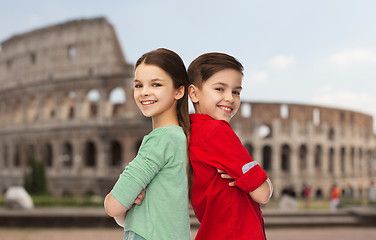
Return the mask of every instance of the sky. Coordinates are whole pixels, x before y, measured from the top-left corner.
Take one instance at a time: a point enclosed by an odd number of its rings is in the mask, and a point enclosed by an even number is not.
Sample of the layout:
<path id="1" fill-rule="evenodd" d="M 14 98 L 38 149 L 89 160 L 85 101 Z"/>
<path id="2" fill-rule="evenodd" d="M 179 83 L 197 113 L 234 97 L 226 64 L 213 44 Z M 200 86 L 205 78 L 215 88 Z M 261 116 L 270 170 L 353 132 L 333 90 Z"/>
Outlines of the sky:
<path id="1" fill-rule="evenodd" d="M 245 68 L 241 98 L 246 101 L 280 102 L 298 104 L 311 104 L 352 110 L 376 116 L 376 0 L 232 0 L 112 0 L 107 1 L 91 0 L 32 0 L 8 1 L 0 0 L 0 41 L 4 41 L 16 34 L 21 34 L 38 28 L 83 18 L 106 17 L 115 28 L 127 62 L 133 64 L 144 53 L 160 47 L 168 48 L 178 53 L 187 65 L 198 56 L 207 52 L 224 52 L 237 58 Z"/>

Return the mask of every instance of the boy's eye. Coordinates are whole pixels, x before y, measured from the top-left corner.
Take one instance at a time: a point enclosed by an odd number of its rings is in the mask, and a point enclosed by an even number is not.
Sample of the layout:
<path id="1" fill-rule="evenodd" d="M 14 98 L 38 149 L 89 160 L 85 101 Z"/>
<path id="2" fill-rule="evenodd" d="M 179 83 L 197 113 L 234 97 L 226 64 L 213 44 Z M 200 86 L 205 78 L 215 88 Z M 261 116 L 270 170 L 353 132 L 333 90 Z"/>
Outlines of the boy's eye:
<path id="1" fill-rule="evenodd" d="M 153 86 L 154 87 L 158 87 L 162 86 L 162 85 L 158 83 L 154 83 Z"/>
<path id="2" fill-rule="evenodd" d="M 135 84 L 135 88 L 141 88 L 143 86 L 140 84 Z"/>
<path id="3" fill-rule="evenodd" d="M 240 91 L 233 91 L 233 94 L 238 95 L 240 95 Z"/>
<path id="4" fill-rule="evenodd" d="M 222 88 L 215 88 L 216 91 L 224 91 L 224 89 Z"/>

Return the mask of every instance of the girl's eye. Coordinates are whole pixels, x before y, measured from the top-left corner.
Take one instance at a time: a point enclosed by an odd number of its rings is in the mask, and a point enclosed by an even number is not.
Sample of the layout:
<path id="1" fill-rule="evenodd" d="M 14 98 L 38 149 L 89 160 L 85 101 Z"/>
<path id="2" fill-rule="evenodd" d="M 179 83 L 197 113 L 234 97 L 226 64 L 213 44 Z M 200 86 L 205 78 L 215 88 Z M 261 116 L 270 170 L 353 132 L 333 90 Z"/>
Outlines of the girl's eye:
<path id="1" fill-rule="evenodd" d="M 233 91 L 233 94 L 238 95 L 240 95 L 240 91 Z"/>
<path id="2" fill-rule="evenodd" d="M 158 83 L 154 83 L 153 86 L 154 87 L 158 87 L 162 86 L 162 85 Z"/>
<path id="3" fill-rule="evenodd" d="M 141 84 L 137 84 L 136 83 L 135 88 L 141 88 L 143 86 Z"/>

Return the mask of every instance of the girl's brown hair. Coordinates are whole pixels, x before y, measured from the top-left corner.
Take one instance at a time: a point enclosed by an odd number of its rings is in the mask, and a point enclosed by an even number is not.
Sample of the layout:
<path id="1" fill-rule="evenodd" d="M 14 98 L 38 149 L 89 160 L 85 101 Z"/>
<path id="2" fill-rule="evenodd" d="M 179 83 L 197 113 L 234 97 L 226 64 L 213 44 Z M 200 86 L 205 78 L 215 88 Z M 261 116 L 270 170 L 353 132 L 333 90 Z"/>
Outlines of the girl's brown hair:
<path id="1" fill-rule="evenodd" d="M 189 138 L 190 132 L 190 124 L 188 106 L 188 87 L 190 84 L 186 69 L 184 63 L 178 54 L 170 50 L 162 48 L 160 48 L 146 53 L 140 57 L 136 63 L 135 68 L 136 68 L 143 63 L 147 64 L 154 65 L 162 69 L 172 78 L 175 89 L 177 89 L 182 86 L 184 86 L 184 96 L 178 100 L 176 108 L 178 121 L 184 132 L 187 138 L 187 151 L 188 149 Z M 191 189 L 192 181 L 192 174 L 190 174 L 192 168 L 189 159 L 188 150 L 187 153 L 188 156 L 187 165 L 188 189 Z M 189 196 L 190 199 L 190 193 Z"/>

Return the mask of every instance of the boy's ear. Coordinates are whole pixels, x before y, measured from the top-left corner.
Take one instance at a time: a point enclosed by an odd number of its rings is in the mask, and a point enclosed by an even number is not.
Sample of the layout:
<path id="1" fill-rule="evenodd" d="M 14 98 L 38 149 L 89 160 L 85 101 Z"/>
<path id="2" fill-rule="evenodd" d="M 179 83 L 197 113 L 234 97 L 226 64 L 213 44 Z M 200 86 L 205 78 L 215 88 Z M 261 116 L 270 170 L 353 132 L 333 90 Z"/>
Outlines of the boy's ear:
<path id="1" fill-rule="evenodd" d="M 188 87 L 188 93 L 190 98 L 192 102 L 193 103 L 197 103 L 199 101 L 198 98 L 198 90 L 196 86 L 192 84 Z"/>
<path id="2" fill-rule="evenodd" d="M 181 99 L 184 95 L 185 91 L 185 87 L 184 86 L 180 86 L 176 93 L 175 98 L 175 100 L 177 100 Z"/>

